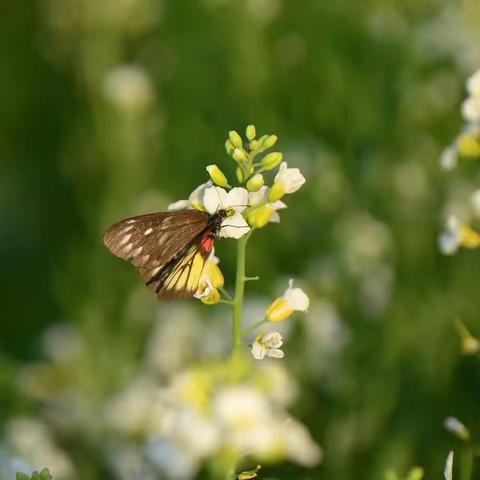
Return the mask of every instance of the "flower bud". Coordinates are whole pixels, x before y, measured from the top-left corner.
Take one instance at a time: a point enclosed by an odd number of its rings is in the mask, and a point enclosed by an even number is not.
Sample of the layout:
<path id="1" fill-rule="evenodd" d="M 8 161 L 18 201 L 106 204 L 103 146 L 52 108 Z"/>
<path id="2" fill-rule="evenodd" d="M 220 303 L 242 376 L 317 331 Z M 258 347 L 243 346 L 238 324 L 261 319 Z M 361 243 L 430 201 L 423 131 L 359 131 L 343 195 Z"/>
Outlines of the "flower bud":
<path id="1" fill-rule="evenodd" d="M 269 202 L 275 202 L 284 196 L 286 192 L 284 185 L 281 182 L 277 181 L 275 181 L 268 194 L 268 198 Z"/>
<path id="2" fill-rule="evenodd" d="M 261 228 L 268 224 L 275 210 L 268 204 L 264 204 L 247 213 L 247 220 L 250 225 L 255 228 Z"/>
<path id="3" fill-rule="evenodd" d="M 228 181 L 226 177 L 222 171 L 221 171 L 217 165 L 213 164 L 206 166 L 206 169 L 210 177 L 215 184 L 221 187 L 229 187 Z"/>
<path id="4" fill-rule="evenodd" d="M 254 125 L 248 125 L 246 129 L 246 136 L 249 141 L 252 141 L 256 136 L 256 129 Z"/>
<path id="5" fill-rule="evenodd" d="M 280 152 L 272 152 L 268 154 L 261 160 L 260 164 L 263 169 L 267 170 L 271 170 L 275 168 L 281 163 L 283 158 L 283 154 Z"/>
<path id="6" fill-rule="evenodd" d="M 238 162 L 243 162 L 247 160 L 247 156 L 245 152 L 242 148 L 235 148 L 232 155 L 235 161 L 236 160 Z"/>
<path id="7" fill-rule="evenodd" d="M 262 149 L 265 150 L 270 148 L 275 145 L 276 141 L 277 143 L 278 137 L 275 135 L 268 135 L 270 136 L 266 136 L 262 143 Z"/>
<path id="8" fill-rule="evenodd" d="M 234 147 L 241 148 L 243 144 L 240 135 L 235 131 L 233 130 L 229 132 L 229 139 L 230 141 Z"/>
<path id="9" fill-rule="evenodd" d="M 257 150 L 259 148 L 259 144 L 258 140 L 253 140 L 249 143 L 249 147 L 251 151 Z"/>
<path id="10" fill-rule="evenodd" d="M 244 175 L 243 170 L 239 167 L 237 167 L 236 172 L 236 176 L 239 183 L 243 183 L 244 179 Z"/>
<path id="11" fill-rule="evenodd" d="M 270 322 L 278 322 L 283 320 L 292 314 L 294 310 L 290 306 L 288 300 L 282 297 L 279 297 L 271 304 L 267 310 L 266 315 Z"/>
<path id="12" fill-rule="evenodd" d="M 232 155 L 235 148 L 231 142 L 229 141 L 231 140 L 226 140 L 225 144 L 225 148 L 228 155 Z"/>
<path id="13" fill-rule="evenodd" d="M 248 191 L 253 192 L 257 192 L 264 184 L 264 178 L 262 174 L 258 173 L 254 175 L 247 181 L 247 182 L 246 186 Z"/>

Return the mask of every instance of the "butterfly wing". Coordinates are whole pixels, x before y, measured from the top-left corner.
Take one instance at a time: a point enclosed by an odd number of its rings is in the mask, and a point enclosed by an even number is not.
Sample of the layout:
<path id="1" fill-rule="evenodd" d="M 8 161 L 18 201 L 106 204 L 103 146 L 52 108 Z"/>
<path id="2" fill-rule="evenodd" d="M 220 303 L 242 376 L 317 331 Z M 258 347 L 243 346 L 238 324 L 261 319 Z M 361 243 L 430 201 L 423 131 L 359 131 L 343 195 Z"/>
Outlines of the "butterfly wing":
<path id="1" fill-rule="evenodd" d="M 105 245 L 117 256 L 123 259 L 131 261 L 139 270 L 141 277 L 151 289 L 158 293 L 159 299 L 176 298 L 186 298 L 194 295 L 201 280 L 204 264 L 211 250 L 204 248 L 207 244 L 201 239 L 208 234 L 209 217 L 207 213 L 195 210 L 180 210 L 182 211 L 149 214 L 125 219 L 111 226 L 105 234 L 103 240 Z"/>

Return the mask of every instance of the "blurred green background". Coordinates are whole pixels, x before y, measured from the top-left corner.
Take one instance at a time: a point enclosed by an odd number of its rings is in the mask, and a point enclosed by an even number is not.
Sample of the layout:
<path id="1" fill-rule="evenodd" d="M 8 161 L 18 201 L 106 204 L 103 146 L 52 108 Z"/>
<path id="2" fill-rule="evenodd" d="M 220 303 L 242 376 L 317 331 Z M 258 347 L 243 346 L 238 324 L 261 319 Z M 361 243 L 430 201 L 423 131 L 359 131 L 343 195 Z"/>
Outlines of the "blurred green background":
<path id="1" fill-rule="evenodd" d="M 265 478 L 381 479 L 390 467 L 403 474 L 413 465 L 423 465 L 429 478 L 441 478 L 447 450 L 460 446 L 443 427 L 444 417 L 455 414 L 475 432 L 478 428 L 478 397 L 480 389 L 477 360 L 460 356 L 454 321 L 459 318 L 478 335 L 480 257 L 474 251 L 444 258 L 436 248 L 443 210 L 455 182 L 455 192 L 467 190 L 477 178 L 471 169 L 446 175 L 438 166 L 438 156 L 462 126 L 459 110 L 466 78 L 480 65 L 480 6 L 477 0 L 338 1 L 236 0 L 44 0 L 36 2 L 9 2 L 0 17 L 0 302 L 1 326 L 0 349 L 0 449 L 8 448 L 12 422 L 24 417 L 38 419 L 72 465 L 63 478 L 122 478 L 107 462 L 95 413 L 106 397 L 122 387 L 145 361 L 153 331 L 175 313 L 170 333 L 184 343 L 182 353 L 163 358 L 162 374 L 165 379 L 183 366 L 228 352 L 230 312 L 220 305 L 214 311 L 192 300 L 176 307 L 159 306 L 139 282 L 135 270 L 114 258 L 101 244 L 102 232 L 113 222 L 130 215 L 165 209 L 169 202 L 185 197 L 206 178 L 205 165 L 216 162 L 233 178 L 233 166 L 222 146 L 229 131 L 254 123 L 260 133 L 277 133 L 287 161 L 302 170 L 308 180 L 304 188 L 290 199 L 280 225 L 263 229 L 251 239 L 247 271 L 262 276 L 248 291 L 258 299 L 279 294 L 290 277 L 298 278 L 313 299 L 310 314 L 291 321 L 285 364 L 301 386 L 295 412 L 325 451 L 324 463 L 312 471 L 286 464 L 264 470 Z M 217 246 L 228 283 L 234 274 L 234 242 L 228 239 Z M 61 362 L 80 341 L 85 355 L 74 364 Z M 204 329 L 222 332 L 211 346 Z"/>

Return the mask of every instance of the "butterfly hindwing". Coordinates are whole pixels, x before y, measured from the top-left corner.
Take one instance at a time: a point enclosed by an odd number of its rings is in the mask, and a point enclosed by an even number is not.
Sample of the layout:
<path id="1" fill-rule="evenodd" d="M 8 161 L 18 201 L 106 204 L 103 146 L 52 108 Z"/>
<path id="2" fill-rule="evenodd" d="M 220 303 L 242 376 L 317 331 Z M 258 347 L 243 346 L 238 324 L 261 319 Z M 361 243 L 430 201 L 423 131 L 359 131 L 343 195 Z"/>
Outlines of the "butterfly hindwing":
<path id="1" fill-rule="evenodd" d="M 123 220 L 111 226 L 107 231 L 103 239 L 106 246 L 117 256 L 123 259 L 129 260 L 139 269 L 141 277 L 152 290 L 156 291 L 160 299 L 175 298 L 183 298 L 193 296 L 200 282 L 205 262 L 211 250 L 203 247 L 202 240 L 208 234 L 209 222 L 209 215 L 203 212 L 195 210 L 182 210 L 174 212 L 157 213 L 138 216 Z"/>
<path id="2" fill-rule="evenodd" d="M 191 245 L 187 245 L 185 251 L 162 269 L 157 276 L 152 278 L 148 284 L 153 290 L 157 292 L 159 299 L 187 298 L 193 296 L 198 289 L 203 277 L 204 268 L 209 256 L 211 249 L 206 248 L 202 239 L 210 235 L 207 233 L 201 237 L 192 241 Z"/>

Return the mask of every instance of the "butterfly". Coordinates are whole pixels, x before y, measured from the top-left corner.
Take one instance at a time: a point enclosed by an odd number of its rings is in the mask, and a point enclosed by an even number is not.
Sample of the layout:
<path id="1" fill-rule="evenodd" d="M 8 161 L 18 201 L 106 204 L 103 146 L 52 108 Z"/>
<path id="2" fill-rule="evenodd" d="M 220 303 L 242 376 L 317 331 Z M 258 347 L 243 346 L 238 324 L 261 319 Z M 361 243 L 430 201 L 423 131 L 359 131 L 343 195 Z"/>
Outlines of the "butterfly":
<path id="1" fill-rule="evenodd" d="M 226 209 L 220 209 L 212 214 L 198 210 L 182 210 L 141 215 L 122 220 L 108 228 L 103 238 L 104 245 L 116 256 L 129 261 L 138 268 L 141 277 L 147 286 L 156 293 L 159 300 L 188 298 L 194 296 L 203 279 L 205 265 L 213 249 L 215 240 L 218 236 L 224 220 L 228 214 Z"/>

